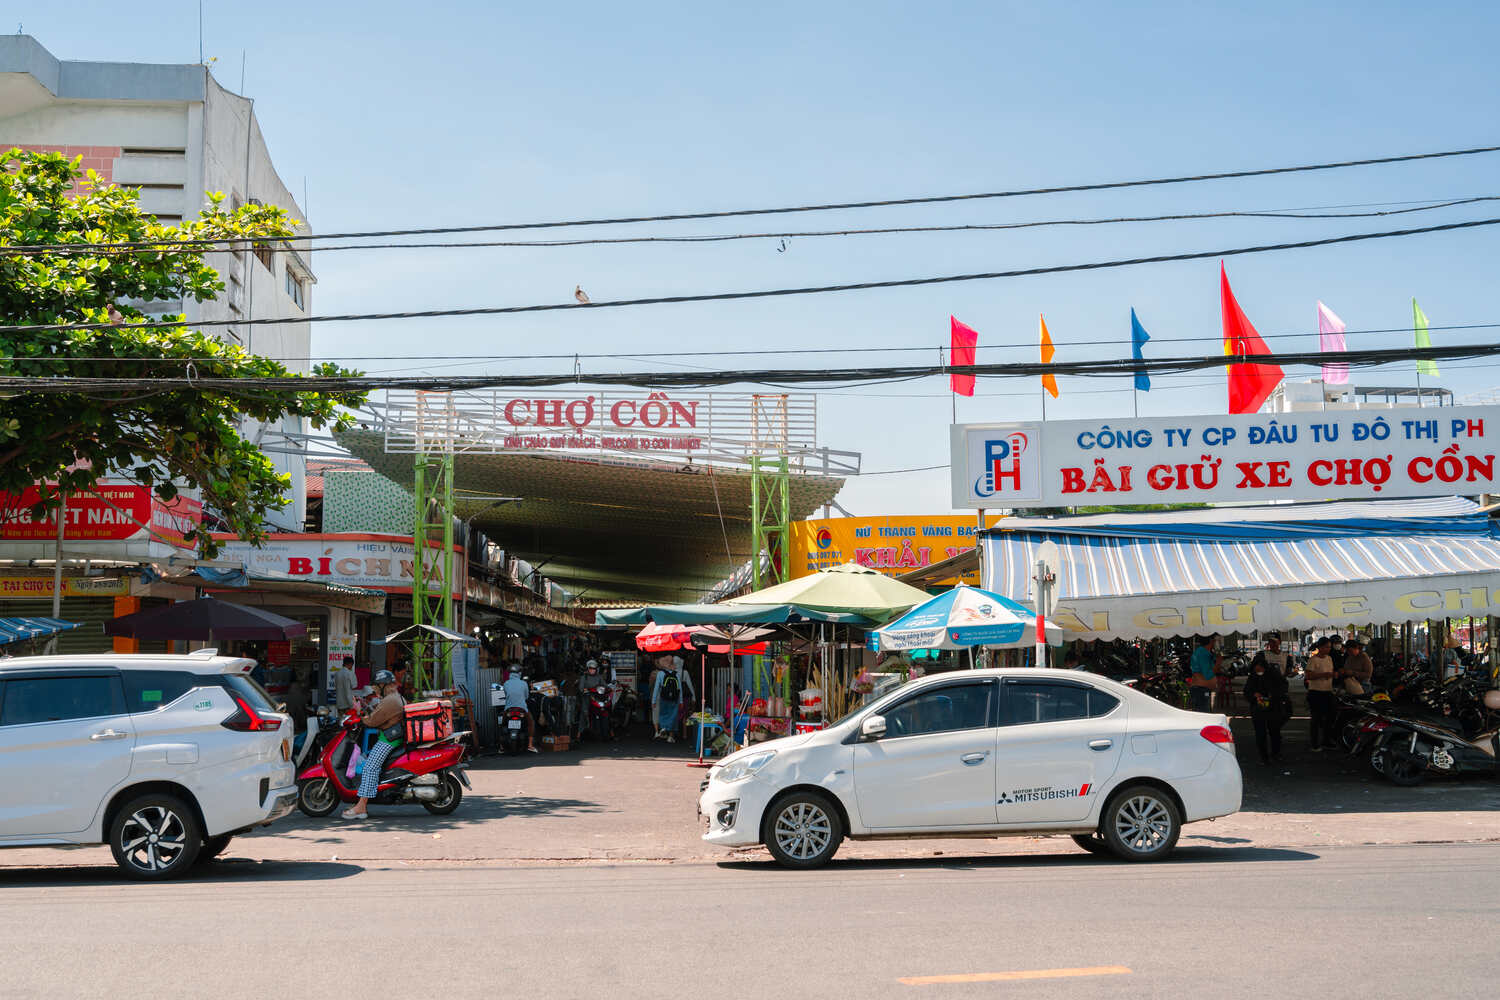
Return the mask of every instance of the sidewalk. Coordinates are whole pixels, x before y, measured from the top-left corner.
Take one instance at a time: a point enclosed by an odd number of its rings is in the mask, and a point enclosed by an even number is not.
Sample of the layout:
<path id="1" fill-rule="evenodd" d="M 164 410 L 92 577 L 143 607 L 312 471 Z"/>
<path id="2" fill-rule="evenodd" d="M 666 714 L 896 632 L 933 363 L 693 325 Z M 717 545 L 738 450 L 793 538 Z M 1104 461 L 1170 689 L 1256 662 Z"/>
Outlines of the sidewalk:
<path id="1" fill-rule="evenodd" d="M 660 862 L 724 859 L 732 854 L 702 843 L 696 811 L 697 788 L 705 772 L 690 765 L 693 757 L 683 748 L 636 741 L 602 748 L 505 758 L 481 757 L 469 772 L 474 787 L 454 814 L 437 818 L 414 806 L 374 807 L 371 820 L 356 824 L 331 816 L 317 821 L 296 813 L 265 830 L 237 839 L 228 853 L 234 857 L 263 860 L 578 862 L 602 860 Z M 1233 726 L 1246 783 L 1243 812 L 1220 820 L 1186 826 L 1180 842 L 1185 846 L 1300 847 L 1500 840 L 1500 783 L 1487 780 L 1433 781 L 1416 788 L 1399 788 L 1370 773 L 1365 765 L 1339 753 L 1308 753 L 1306 719 L 1294 719 L 1286 729 L 1285 763 L 1269 768 L 1258 764 L 1247 718 L 1235 718 Z M 840 857 L 897 858 L 940 854 L 970 856 L 1066 852 L 1078 850 L 1067 837 L 846 842 Z M 0 867 L 110 863 L 107 850 L 0 850 Z M 758 848 L 743 856 L 765 857 Z"/>

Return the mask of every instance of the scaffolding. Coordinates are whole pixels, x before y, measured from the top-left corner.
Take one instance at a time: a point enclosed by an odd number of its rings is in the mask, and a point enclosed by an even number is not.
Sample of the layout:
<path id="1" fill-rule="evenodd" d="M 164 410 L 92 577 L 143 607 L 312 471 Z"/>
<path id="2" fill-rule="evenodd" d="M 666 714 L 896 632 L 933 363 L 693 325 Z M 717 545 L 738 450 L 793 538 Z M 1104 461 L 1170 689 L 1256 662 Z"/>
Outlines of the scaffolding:
<path id="1" fill-rule="evenodd" d="M 454 624 L 452 596 L 456 580 L 454 568 L 454 521 L 453 488 L 456 416 L 451 393 L 418 392 L 416 403 L 416 448 L 414 462 L 415 525 L 412 605 L 414 625 L 435 625 L 452 631 Z M 431 686 L 442 688 L 452 686 L 451 650 L 445 644 L 418 637 L 413 644 L 412 687 L 419 692 Z"/>

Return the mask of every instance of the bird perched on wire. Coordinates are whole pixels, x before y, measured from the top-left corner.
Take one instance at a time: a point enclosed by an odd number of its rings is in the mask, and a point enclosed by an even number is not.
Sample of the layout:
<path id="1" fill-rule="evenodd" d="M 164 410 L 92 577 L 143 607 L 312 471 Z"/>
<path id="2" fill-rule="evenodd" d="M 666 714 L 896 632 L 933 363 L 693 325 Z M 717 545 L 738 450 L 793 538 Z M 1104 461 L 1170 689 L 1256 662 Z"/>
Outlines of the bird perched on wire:
<path id="1" fill-rule="evenodd" d="M 582 290 L 581 286 L 575 286 L 574 296 L 578 303 L 583 304 L 590 304 L 590 297 Z"/>

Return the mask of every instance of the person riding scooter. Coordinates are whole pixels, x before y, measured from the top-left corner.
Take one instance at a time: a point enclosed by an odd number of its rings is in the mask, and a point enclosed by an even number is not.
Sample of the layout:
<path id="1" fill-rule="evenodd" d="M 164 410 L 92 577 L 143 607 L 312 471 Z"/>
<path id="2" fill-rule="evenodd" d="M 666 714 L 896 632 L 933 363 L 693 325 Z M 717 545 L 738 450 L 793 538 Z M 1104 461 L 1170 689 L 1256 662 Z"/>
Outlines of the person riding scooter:
<path id="1" fill-rule="evenodd" d="M 503 685 L 507 712 L 517 707 L 525 711 L 525 723 L 528 752 L 537 753 L 535 745 L 535 723 L 528 701 L 531 688 L 521 676 L 519 668 L 513 664 Z"/>
<path id="2" fill-rule="evenodd" d="M 379 732 L 379 737 L 364 760 L 358 801 L 342 814 L 345 819 L 360 820 L 367 818 L 368 801 L 377 795 L 384 764 L 405 741 L 405 703 L 399 692 L 395 675 L 389 670 L 379 670 L 373 679 L 380 701 L 361 720 L 367 729 Z"/>

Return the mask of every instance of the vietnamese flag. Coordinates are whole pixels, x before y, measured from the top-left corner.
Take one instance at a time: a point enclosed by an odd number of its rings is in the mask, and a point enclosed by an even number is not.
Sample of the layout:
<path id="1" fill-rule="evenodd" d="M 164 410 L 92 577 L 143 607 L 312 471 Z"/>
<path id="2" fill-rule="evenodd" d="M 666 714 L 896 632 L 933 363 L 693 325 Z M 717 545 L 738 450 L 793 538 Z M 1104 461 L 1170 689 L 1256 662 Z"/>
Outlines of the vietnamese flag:
<path id="1" fill-rule="evenodd" d="M 951 327 L 951 365 L 972 365 L 976 363 L 977 332 L 950 315 Z M 952 393 L 972 397 L 975 389 L 975 379 L 973 375 L 950 374 L 950 386 Z"/>
<path id="2" fill-rule="evenodd" d="M 1284 371 L 1276 364 L 1232 363 L 1228 366 L 1228 414 L 1257 413 L 1261 406 L 1284 377 Z M 1225 356 L 1238 357 L 1271 354 L 1270 350 L 1241 309 L 1233 295 L 1224 266 L 1221 261 L 1221 312 Z"/>

